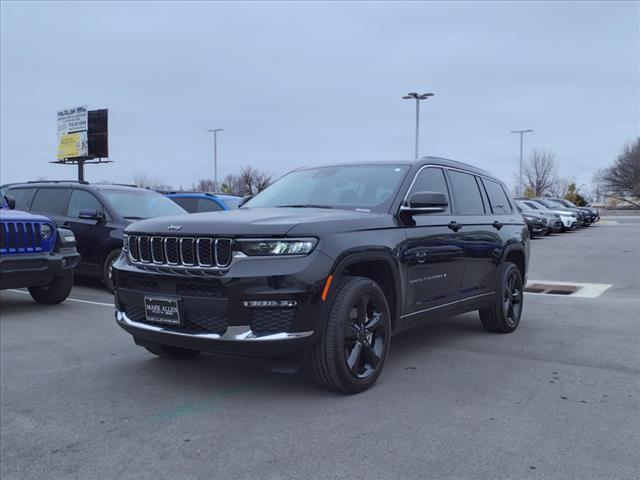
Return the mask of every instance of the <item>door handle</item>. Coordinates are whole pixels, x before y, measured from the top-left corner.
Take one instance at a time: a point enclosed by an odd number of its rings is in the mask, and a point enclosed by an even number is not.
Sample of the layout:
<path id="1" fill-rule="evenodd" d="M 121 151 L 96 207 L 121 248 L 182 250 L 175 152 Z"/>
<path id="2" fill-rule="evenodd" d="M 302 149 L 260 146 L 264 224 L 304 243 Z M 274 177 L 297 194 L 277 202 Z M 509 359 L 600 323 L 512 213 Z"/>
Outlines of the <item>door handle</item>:
<path id="1" fill-rule="evenodd" d="M 416 256 L 418 263 L 423 263 L 426 261 L 428 254 L 429 253 L 422 251 L 420 251 L 416 253 Z"/>
<path id="2" fill-rule="evenodd" d="M 493 222 L 492 226 L 498 230 L 500 230 L 503 226 L 503 224 L 497 220 Z"/>
<path id="3" fill-rule="evenodd" d="M 464 226 L 454 221 L 452 221 L 448 224 L 448 228 L 456 232 L 459 230 Z"/>

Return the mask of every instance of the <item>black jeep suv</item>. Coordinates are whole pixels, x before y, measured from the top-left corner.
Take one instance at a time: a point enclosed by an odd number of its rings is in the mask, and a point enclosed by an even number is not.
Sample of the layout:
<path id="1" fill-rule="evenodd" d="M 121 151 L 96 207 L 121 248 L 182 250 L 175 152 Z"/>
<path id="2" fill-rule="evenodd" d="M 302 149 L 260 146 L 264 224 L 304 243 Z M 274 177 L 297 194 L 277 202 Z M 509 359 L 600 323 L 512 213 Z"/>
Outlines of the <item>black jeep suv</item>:
<path id="1" fill-rule="evenodd" d="M 508 333 L 517 329 L 521 314 L 529 250 L 529 234 L 521 215 L 517 212 L 504 184 L 484 171 L 462 163 L 430 157 L 414 162 L 347 164 L 294 170 L 236 210 L 171 217 L 137 222 L 126 228 L 124 254 L 114 263 L 116 322 L 134 337 L 135 343 L 162 357 L 190 357 L 204 351 L 280 358 L 270 364 L 306 360 L 313 377 L 323 386 L 351 394 L 366 389 L 378 379 L 389 351 L 390 336 L 434 318 L 479 309 L 481 323 L 488 331 Z"/>
<path id="2" fill-rule="evenodd" d="M 3 186 L 2 190 L 14 197 L 17 209 L 46 215 L 60 227 L 68 229 L 74 233 L 81 259 L 75 271 L 78 274 L 100 277 L 109 291 L 113 290 L 111 271 L 112 264 L 121 252 L 123 231 L 126 226 L 137 220 L 167 215 L 186 214 L 186 211 L 164 196 L 154 191 L 135 187 L 109 184 L 90 184 L 86 182 L 52 181 L 37 181 Z"/>

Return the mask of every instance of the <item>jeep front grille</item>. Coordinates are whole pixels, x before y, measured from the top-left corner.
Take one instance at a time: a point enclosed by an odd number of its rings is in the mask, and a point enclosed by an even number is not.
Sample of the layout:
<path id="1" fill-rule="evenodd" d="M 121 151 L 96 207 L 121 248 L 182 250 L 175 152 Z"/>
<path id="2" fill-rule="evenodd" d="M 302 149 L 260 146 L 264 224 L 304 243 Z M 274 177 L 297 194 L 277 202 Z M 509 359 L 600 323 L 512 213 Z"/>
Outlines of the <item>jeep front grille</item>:
<path id="1" fill-rule="evenodd" d="M 43 241 L 40 235 L 40 228 L 42 223 L 6 221 L 0 222 L 0 251 L 5 252 L 17 253 L 38 252 L 45 250 L 49 250 L 53 245 L 53 240 Z"/>
<path id="2" fill-rule="evenodd" d="M 191 237 L 176 237 L 133 235 L 129 235 L 127 247 L 129 259 L 134 263 L 142 264 L 177 267 L 204 267 L 225 268 L 231 264 L 233 249 L 232 240 L 227 238 Z"/>

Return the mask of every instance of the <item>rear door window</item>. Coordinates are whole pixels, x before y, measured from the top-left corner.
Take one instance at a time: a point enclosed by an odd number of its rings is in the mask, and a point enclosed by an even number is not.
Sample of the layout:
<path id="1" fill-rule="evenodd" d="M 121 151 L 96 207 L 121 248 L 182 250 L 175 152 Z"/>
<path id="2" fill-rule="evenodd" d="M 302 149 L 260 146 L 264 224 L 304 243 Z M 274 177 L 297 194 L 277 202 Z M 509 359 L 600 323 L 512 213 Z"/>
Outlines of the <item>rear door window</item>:
<path id="1" fill-rule="evenodd" d="M 68 192 L 68 189 L 60 188 L 39 188 L 34 197 L 31 207 L 32 211 L 59 215 L 64 213 L 65 208 L 65 204 Z"/>
<path id="2" fill-rule="evenodd" d="M 453 170 L 449 170 L 448 173 L 452 189 L 452 193 L 455 203 L 456 213 L 463 214 L 484 214 L 485 212 L 482 198 L 478 184 L 474 175 Z"/>
<path id="3" fill-rule="evenodd" d="M 482 182 L 486 190 L 493 213 L 498 214 L 508 214 L 512 212 L 512 209 L 508 198 L 503 188 L 499 183 L 486 179 L 481 179 Z"/>
<path id="4" fill-rule="evenodd" d="M 11 196 L 15 199 L 15 209 L 24 211 L 28 210 L 36 188 L 16 188 L 14 189 L 9 189 L 6 193 Z"/>

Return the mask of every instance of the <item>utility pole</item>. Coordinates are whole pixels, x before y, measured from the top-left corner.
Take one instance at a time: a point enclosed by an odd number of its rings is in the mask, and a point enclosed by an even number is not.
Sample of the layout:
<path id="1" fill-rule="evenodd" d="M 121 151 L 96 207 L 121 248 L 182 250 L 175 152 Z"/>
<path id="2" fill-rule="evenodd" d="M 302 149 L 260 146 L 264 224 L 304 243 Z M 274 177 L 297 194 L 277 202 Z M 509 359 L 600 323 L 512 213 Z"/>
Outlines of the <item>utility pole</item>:
<path id="1" fill-rule="evenodd" d="M 523 137 L 525 133 L 534 132 L 530 128 L 525 130 L 514 130 L 510 133 L 516 133 L 520 134 L 520 147 L 519 170 L 519 183 L 518 187 L 519 189 L 518 195 L 521 196 L 523 195 L 523 185 L 522 181 L 523 171 Z"/>
<path id="2" fill-rule="evenodd" d="M 419 130 L 420 108 L 420 101 L 428 98 L 434 95 L 433 93 L 427 93 L 419 94 L 415 92 L 412 92 L 401 98 L 406 99 L 416 99 L 416 114 L 415 137 L 415 160 L 418 160 L 419 156 Z"/>
<path id="3" fill-rule="evenodd" d="M 213 133 L 214 139 L 214 179 L 213 190 L 215 193 L 217 186 L 217 136 L 218 132 L 220 132 L 224 130 L 220 128 L 216 128 L 218 129 L 210 129 L 206 132 Z"/>

